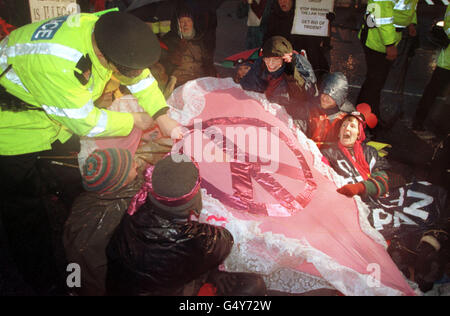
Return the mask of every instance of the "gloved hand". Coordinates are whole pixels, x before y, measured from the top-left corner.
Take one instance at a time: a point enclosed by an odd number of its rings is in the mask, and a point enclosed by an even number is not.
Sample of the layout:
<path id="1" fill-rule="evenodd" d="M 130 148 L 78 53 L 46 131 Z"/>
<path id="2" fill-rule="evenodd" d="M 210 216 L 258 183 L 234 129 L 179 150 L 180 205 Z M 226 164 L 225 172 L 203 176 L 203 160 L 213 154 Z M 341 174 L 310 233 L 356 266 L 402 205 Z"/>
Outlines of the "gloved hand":
<path id="1" fill-rule="evenodd" d="M 354 184 L 348 184 L 338 189 L 337 190 L 338 193 L 345 195 L 348 197 L 352 197 L 355 195 L 362 195 L 365 191 L 365 187 L 363 183 L 361 182 Z"/>
<path id="2" fill-rule="evenodd" d="M 396 46 L 394 45 L 388 45 L 390 46 L 386 46 L 386 59 L 390 61 L 394 61 L 397 57 L 398 55 L 398 51 Z"/>

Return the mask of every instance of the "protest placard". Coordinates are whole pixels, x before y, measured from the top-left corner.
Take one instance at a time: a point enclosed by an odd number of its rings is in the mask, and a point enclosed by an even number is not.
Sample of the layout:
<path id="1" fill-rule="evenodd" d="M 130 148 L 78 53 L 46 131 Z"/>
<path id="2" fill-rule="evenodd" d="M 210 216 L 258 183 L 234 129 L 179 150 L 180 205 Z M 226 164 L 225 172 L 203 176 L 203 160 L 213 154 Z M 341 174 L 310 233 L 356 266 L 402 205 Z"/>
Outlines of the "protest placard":
<path id="1" fill-rule="evenodd" d="M 77 7 L 76 0 L 29 0 L 30 11 L 31 17 L 31 21 L 34 22 L 44 20 L 55 17 L 63 16 L 71 14 L 76 13 Z"/>
<path id="2" fill-rule="evenodd" d="M 297 0 L 296 3 L 295 16 L 293 26 L 291 33 L 294 34 L 310 35 L 315 36 L 329 36 L 329 22 L 326 16 L 328 12 L 333 12 L 334 8 L 334 0 Z"/>

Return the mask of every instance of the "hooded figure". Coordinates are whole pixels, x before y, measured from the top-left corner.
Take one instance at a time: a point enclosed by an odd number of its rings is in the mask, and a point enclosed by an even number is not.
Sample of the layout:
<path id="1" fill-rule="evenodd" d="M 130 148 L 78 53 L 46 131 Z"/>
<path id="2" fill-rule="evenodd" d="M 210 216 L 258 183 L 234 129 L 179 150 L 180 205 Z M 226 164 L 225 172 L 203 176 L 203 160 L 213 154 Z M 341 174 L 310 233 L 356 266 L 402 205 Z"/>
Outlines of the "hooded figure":
<path id="1" fill-rule="evenodd" d="M 110 295 L 196 295 L 205 281 L 212 283 L 217 289 L 216 294 L 222 295 L 229 294 L 239 295 L 243 293 L 261 295 L 265 293 L 265 285 L 260 277 L 252 274 L 238 274 L 219 272 L 217 268 L 229 254 L 233 245 L 233 238 L 229 231 L 224 228 L 198 222 L 192 219 L 198 217 L 202 208 L 202 201 L 200 187 L 201 179 L 197 165 L 186 156 L 175 155 L 164 158 L 153 167 L 148 168 L 144 173 L 145 183 L 132 201 L 128 211 L 113 236 L 107 250 L 109 260 L 107 288 Z M 225 279 L 234 283 L 232 294 L 226 291 L 222 286 Z"/>
<path id="2" fill-rule="evenodd" d="M 167 50 L 163 52 L 160 63 L 165 67 L 167 75 L 177 77 L 176 86 L 182 85 L 188 81 L 203 77 L 211 76 L 215 77 L 217 74 L 214 64 L 214 53 L 206 36 L 206 31 L 199 26 L 198 17 L 191 9 L 182 6 L 176 10 L 176 13 L 171 22 L 171 31 L 162 38 L 162 42 L 167 46 Z"/>

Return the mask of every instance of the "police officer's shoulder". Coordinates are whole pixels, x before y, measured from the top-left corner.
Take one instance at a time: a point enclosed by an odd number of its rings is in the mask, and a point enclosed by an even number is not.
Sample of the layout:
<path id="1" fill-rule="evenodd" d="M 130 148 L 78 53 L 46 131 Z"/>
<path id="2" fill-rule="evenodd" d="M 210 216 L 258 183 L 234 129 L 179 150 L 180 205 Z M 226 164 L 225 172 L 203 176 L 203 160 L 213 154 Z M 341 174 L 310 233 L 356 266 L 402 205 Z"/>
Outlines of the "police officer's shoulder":
<path id="1" fill-rule="evenodd" d="M 76 66 L 76 70 L 75 68 L 74 73 L 75 76 L 79 81 L 82 85 L 86 85 L 88 82 L 91 75 L 92 69 L 92 62 L 88 54 L 85 54 L 87 55 L 81 57 Z"/>

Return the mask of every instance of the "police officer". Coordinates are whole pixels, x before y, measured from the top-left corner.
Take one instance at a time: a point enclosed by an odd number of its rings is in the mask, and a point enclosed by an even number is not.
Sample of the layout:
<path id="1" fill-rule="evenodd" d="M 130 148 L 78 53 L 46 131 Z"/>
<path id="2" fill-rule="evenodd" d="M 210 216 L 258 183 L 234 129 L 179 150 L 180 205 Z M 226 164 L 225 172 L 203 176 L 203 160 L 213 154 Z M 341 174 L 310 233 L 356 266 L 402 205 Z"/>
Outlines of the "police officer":
<path id="1" fill-rule="evenodd" d="M 168 136 L 177 125 L 166 113 L 168 109 L 164 98 L 148 68 L 160 58 L 160 46 L 155 36 L 147 25 L 135 17 L 124 13 L 112 12 L 99 17 L 89 14 L 62 17 L 23 26 L 12 33 L 0 43 L 0 85 L 6 89 L 9 100 L 3 100 L 0 113 L 0 174 L 3 179 L 12 170 L 4 165 L 18 156 L 29 155 L 31 160 L 35 159 L 39 152 L 51 150 L 53 146 L 65 143 L 74 135 L 93 137 L 125 136 L 129 134 L 134 125 L 142 129 L 148 128 L 154 119 L 164 133 Z M 113 73 L 128 87 L 146 113 L 120 113 L 94 107 L 94 101 L 100 97 L 106 84 L 110 79 Z"/>
<path id="2" fill-rule="evenodd" d="M 437 95 L 445 90 L 450 80 L 450 45 L 448 44 L 450 41 L 450 6 L 447 6 L 444 25 L 443 29 L 446 34 L 447 41 L 443 41 L 441 51 L 438 58 L 437 65 L 430 81 L 426 87 L 415 114 L 412 129 L 418 131 L 426 131 L 424 123 L 436 99 Z"/>
<path id="3" fill-rule="evenodd" d="M 365 22 L 362 27 L 359 36 L 364 47 L 367 69 L 366 78 L 361 89 L 356 103 L 368 103 L 372 108 L 375 114 L 380 118 L 380 95 L 383 88 L 393 62 L 397 57 L 398 53 L 397 46 L 401 40 L 403 31 L 407 31 L 412 38 L 417 35 L 415 27 L 417 23 L 416 9 L 418 0 L 369 0 L 368 3 L 365 18 Z"/>
<path id="4" fill-rule="evenodd" d="M 145 130 L 155 120 L 165 135 L 172 135 L 178 124 L 168 117 L 165 99 L 148 68 L 160 58 L 160 47 L 155 35 L 146 24 L 134 16 L 118 12 L 110 12 L 99 17 L 92 14 L 81 14 L 61 17 L 26 25 L 15 30 L 0 42 L 0 95 L 0 213 L 7 232 L 12 253 L 25 249 L 20 255 L 15 255 L 15 259 L 28 281 L 44 274 L 42 267 L 51 267 L 45 261 L 50 255 L 49 238 L 43 236 L 48 226 L 42 195 L 47 185 L 54 177 L 43 176 L 43 168 L 38 168 L 38 156 L 66 154 L 79 148 L 78 136 L 96 137 L 127 136 L 134 126 Z M 94 101 L 101 96 L 105 86 L 113 74 L 125 85 L 137 99 L 145 113 L 120 113 L 94 107 Z M 38 283 L 35 288 L 48 288 L 51 281 Z M 33 263 L 39 255 L 45 259 Z M 67 186 L 67 192 L 76 190 Z M 181 135 L 174 133 L 175 139 Z"/>

